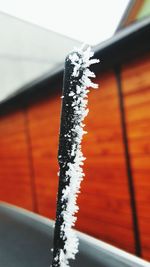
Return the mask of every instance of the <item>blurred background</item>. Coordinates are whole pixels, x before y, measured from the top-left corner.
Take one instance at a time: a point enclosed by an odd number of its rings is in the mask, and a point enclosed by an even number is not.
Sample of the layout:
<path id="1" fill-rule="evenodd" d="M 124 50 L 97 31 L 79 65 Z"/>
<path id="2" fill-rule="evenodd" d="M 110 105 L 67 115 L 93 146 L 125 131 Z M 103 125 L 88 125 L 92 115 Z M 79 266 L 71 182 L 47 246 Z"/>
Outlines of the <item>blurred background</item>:
<path id="1" fill-rule="evenodd" d="M 98 90 L 91 90 L 89 97 L 89 114 L 86 120 L 86 128 L 88 132 L 83 141 L 83 152 L 87 159 L 84 165 L 84 169 L 86 176 L 82 184 L 78 203 L 80 208 L 76 228 L 82 231 L 145 259 L 150 260 L 150 106 L 150 0 L 96 0 L 90 1 L 78 0 L 74 2 L 67 0 L 62 1 L 34 0 L 21 1 L 17 0 L 0 0 L 0 201 L 16 205 L 48 217 L 54 220 L 56 209 L 56 198 L 58 183 L 58 168 L 57 157 L 62 87 L 64 62 L 66 55 L 75 47 L 79 47 L 83 42 L 92 46 L 96 57 L 102 61 L 93 69 L 97 76 Z"/>

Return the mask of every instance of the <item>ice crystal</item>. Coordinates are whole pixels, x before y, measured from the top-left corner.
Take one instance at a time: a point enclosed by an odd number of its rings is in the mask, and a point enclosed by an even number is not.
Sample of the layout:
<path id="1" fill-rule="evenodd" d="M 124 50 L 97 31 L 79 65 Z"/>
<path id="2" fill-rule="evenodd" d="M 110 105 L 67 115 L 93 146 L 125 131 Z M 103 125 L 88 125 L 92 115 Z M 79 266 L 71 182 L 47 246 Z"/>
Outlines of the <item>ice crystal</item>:
<path id="1" fill-rule="evenodd" d="M 74 116 L 73 127 L 71 131 L 75 133 L 75 138 L 71 151 L 71 156 L 74 156 L 74 161 L 67 163 L 68 169 L 66 172 L 66 179 L 70 179 L 69 185 L 64 188 L 61 201 L 64 202 L 64 199 L 67 204 L 65 209 L 62 211 L 61 215 L 63 218 L 63 223 L 61 227 L 61 234 L 65 242 L 64 248 L 60 250 L 59 257 L 60 267 L 65 267 L 69 266 L 69 259 L 74 259 L 76 254 L 78 251 L 78 246 L 79 242 L 77 237 L 73 229 L 76 221 L 76 214 L 80 208 L 77 205 L 77 197 L 80 190 L 80 184 L 83 179 L 84 175 L 82 167 L 83 163 L 85 159 L 81 150 L 81 142 L 84 134 L 86 133 L 83 128 L 84 127 L 83 120 L 87 116 L 88 112 L 87 103 L 88 105 L 87 95 L 89 91 L 89 87 L 97 88 L 98 86 L 92 82 L 90 78 L 94 78 L 95 74 L 88 69 L 90 65 L 100 61 L 96 59 L 91 59 L 94 54 L 89 46 L 86 50 L 84 48 L 76 49 L 69 55 L 69 59 L 73 65 L 73 70 L 72 77 L 79 77 L 80 72 L 81 68 L 83 72 L 82 77 L 80 77 L 80 87 L 78 84 L 76 87 L 76 93 L 70 90 L 69 96 L 73 97 L 73 101 L 72 106 L 74 110 L 74 114 L 78 116 Z M 70 138 L 69 133 L 66 137 Z"/>

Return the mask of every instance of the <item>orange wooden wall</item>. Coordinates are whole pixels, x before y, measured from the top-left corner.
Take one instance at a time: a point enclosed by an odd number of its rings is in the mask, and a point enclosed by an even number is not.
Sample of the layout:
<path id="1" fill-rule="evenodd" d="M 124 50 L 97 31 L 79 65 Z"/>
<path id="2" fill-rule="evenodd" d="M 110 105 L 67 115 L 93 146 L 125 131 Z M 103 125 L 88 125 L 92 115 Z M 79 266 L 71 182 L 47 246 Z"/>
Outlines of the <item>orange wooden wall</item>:
<path id="1" fill-rule="evenodd" d="M 28 154 L 28 144 L 26 134 L 26 129 L 24 113 L 23 111 L 19 111 L 19 112 L 11 114 L 8 116 L 0 118 L 0 199 L 17 205 L 22 206 L 28 209 L 33 210 L 32 190 L 33 190 L 31 177 L 30 164 Z"/>
<path id="2" fill-rule="evenodd" d="M 126 122 L 129 144 L 129 149 L 131 157 L 131 163 L 133 175 L 133 179 L 135 188 L 135 194 L 137 206 L 137 211 L 142 251 L 142 256 L 150 261 L 150 57 L 146 57 L 126 65 L 122 69 L 122 85 L 124 98 L 126 117 Z"/>
<path id="3" fill-rule="evenodd" d="M 60 97 L 55 96 L 40 104 L 40 109 L 38 104 L 33 106 L 27 110 L 28 126 L 28 130 L 30 134 L 31 146 L 32 155 L 33 159 L 33 177 L 35 185 L 36 197 L 36 203 L 37 209 L 36 211 L 43 215 L 55 219 L 56 198 L 56 194 L 58 185 L 58 178 L 57 174 L 59 169 L 58 168 L 57 160 L 58 138 L 59 127 L 60 115 Z"/>
<path id="4" fill-rule="evenodd" d="M 78 224 L 79 229 L 97 237 L 119 247 L 126 249 L 127 251 L 134 252 L 134 244 L 129 193 L 125 162 L 124 149 L 122 137 L 122 130 L 120 120 L 119 102 L 118 98 L 116 81 L 113 71 L 97 78 L 100 85 L 99 90 L 91 92 L 89 98 L 89 107 L 90 111 L 86 121 L 88 135 L 85 136 L 83 144 L 83 149 L 87 159 L 85 163 L 85 169 L 86 177 L 82 187 L 82 193 L 79 198 L 80 210 Z"/>
<path id="5" fill-rule="evenodd" d="M 89 104 L 90 112 L 86 120 L 86 129 L 89 133 L 84 137 L 83 146 L 84 155 L 87 157 L 84 168 L 86 176 L 82 184 L 81 193 L 78 201 L 80 208 L 77 224 L 78 229 L 101 239 L 109 243 L 133 253 L 137 253 L 133 217 L 132 199 L 129 182 L 122 118 L 124 116 L 130 160 L 137 210 L 137 222 L 139 229 L 139 236 L 142 256 L 147 259 L 150 259 L 150 230 L 149 226 L 150 222 L 150 210 L 149 206 L 150 194 L 150 185 L 149 174 L 150 162 L 149 158 L 150 150 L 150 110 L 149 106 L 150 98 L 150 79 L 149 74 L 150 66 L 149 59 L 143 58 L 123 66 L 119 74 L 121 78 L 120 85 L 122 92 L 122 99 L 124 107 L 124 114 L 122 114 L 120 103 L 120 96 L 118 90 L 118 84 L 115 71 L 111 71 L 107 73 L 99 75 L 97 79 L 101 87 L 97 90 L 92 90 L 89 95 Z M 0 117 L 0 199 L 26 208 L 51 218 L 55 219 L 56 199 L 58 180 L 57 174 L 58 170 L 57 157 L 60 112 L 60 95 L 54 95 L 49 98 L 16 112 Z"/>

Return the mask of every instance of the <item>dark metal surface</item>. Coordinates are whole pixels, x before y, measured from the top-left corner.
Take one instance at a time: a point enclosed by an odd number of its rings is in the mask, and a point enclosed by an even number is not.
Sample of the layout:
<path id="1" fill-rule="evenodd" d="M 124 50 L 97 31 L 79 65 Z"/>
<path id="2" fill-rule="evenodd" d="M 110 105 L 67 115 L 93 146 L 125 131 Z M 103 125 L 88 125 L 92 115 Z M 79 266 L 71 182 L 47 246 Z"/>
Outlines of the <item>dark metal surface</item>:
<path id="1" fill-rule="evenodd" d="M 57 203 L 57 209 L 54 240 L 54 245 L 53 262 L 52 266 L 60 266 L 59 261 L 59 257 L 60 249 L 64 249 L 64 246 L 66 241 L 65 237 L 65 233 L 61 230 L 64 220 L 62 214 L 67 208 L 68 203 L 66 199 L 62 201 L 63 190 L 70 184 L 70 177 L 67 173 L 68 169 L 68 163 L 74 163 L 74 159 L 76 154 L 77 146 L 76 139 L 77 133 L 71 130 L 80 122 L 80 116 L 82 115 L 77 115 L 75 111 L 74 106 L 72 105 L 74 101 L 74 97 L 69 95 L 70 92 L 73 92 L 76 96 L 76 102 L 80 96 L 76 92 L 76 87 L 81 85 L 80 79 L 83 74 L 83 70 L 81 66 L 79 72 L 79 77 L 73 77 L 72 75 L 74 66 L 68 56 L 66 59 L 65 63 L 63 91 L 61 119 L 59 142 L 58 161 L 60 169 L 59 180 L 58 196 Z M 73 145 L 75 145 L 74 151 L 75 155 L 71 155 Z"/>

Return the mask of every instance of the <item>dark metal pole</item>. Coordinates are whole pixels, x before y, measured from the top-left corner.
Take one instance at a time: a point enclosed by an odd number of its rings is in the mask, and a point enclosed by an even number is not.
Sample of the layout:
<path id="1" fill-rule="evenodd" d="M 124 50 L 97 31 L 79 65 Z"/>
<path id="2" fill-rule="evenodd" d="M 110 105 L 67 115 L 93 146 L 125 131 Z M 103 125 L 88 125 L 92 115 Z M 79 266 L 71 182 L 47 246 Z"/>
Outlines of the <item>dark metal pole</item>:
<path id="1" fill-rule="evenodd" d="M 75 147 L 74 150 L 78 149 L 77 148 L 76 140 L 76 133 L 72 131 L 74 123 L 78 121 L 77 114 L 76 116 L 74 108 L 72 105 L 74 101 L 73 92 L 76 96 L 76 86 L 81 84 L 80 79 L 83 74 L 83 70 L 84 69 L 80 68 L 78 77 L 72 77 L 74 66 L 68 56 L 65 62 L 64 78 L 63 85 L 63 99 L 62 104 L 61 121 L 60 132 L 59 143 L 58 160 L 60 168 L 59 181 L 59 186 L 57 200 L 57 209 L 55 226 L 54 239 L 54 245 L 53 258 L 52 267 L 59 267 L 60 265 L 59 259 L 60 249 L 64 249 L 65 240 L 61 227 L 64 220 L 62 215 L 62 211 L 66 210 L 67 204 L 66 200 L 62 201 L 63 190 L 70 182 L 70 178 L 66 173 L 68 170 L 68 163 L 73 163 L 75 156 L 71 154 L 73 143 Z M 73 95 L 69 95 L 71 91 Z"/>
<path id="2" fill-rule="evenodd" d="M 71 231 L 75 219 L 74 215 L 77 211 L 76 200 L 77 195 L 83 175 L 82 168 L 79 166 L 83 164 L 84 159 L 80 150 L 81 146 L 82 135 L 84 134 L 82 122 L 87 113 L 86 107 L 87 103 L 86 97 L 88 92 L 87 87 L 92 86 L 96 88 L 97 86 L 92 83 L 88 77 L 95 77 L 94 73 L 90 72 L 88 68 L 90 65 L 98 62 L 98 60 L 90 59 L 93 54 L 89 48 L 85 51 L 81 50 L 72 52 L 66 59 L 65 64 L 63 87 L 63 95 L 60 130 L 59 143 L 58 160 L 60 168 L 58 193 L 57 200 L 57 207 L 54 237 L 54 245 L 52 267 L 69 266 L 68 259 L 73 258 L 77 251 L 78 241 Z M 73 205 L 73 211 L 67 211 L 70 204 L 72 199 Z M 70 193 L 69 197 L 64 197 L 64 192 L 65 194 L 68 188 Z M 70 255 L 70 246 L 74 243 L 75 252 L 72 250 Z M 69 222 L 70 218 L 71 223 L 71 227 L 66 230 L 66 226 Z M 68 221 L 64 219 L 64 214 L 70 217 Z M 70 232 L 72 237 L 74 238 L 70 239 Z M 70 172 L 72 168 L 74 172 Z M 78 191 L 74 190 L 75 187 Z M 65 234 L 69 231 L 68 235 Z M 71 186 L 75 183 L 75 186 Z M 69 243 L 69 246 L 65 245 Z"/>

